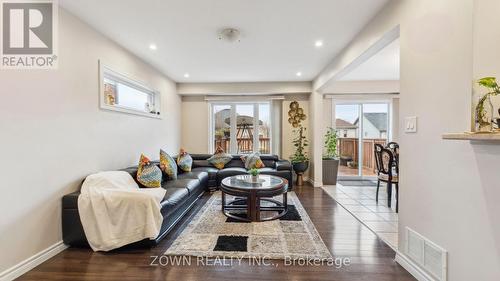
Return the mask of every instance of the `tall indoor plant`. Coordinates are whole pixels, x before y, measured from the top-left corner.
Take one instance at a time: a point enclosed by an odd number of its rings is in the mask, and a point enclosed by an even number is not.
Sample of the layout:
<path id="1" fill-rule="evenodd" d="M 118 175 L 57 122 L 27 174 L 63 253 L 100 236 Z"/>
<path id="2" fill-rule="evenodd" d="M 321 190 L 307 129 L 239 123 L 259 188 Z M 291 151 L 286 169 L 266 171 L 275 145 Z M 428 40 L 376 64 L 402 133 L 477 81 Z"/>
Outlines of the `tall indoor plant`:
<path id="1" fill-rule="evenodd" d="M 337 148 L 338 141 L 337 140 L 338 136 L 336 130 L 330 127 L 326 133 L 324 142 L 325 148 L 325 152 L 323 156 L 323 165 L 322 169 L 323 179 L 323 184 L 330 185 L 336 185 L 337 179 L 338 170 L 339 162 Z"/>
<path id="2" fill-rule="evenodd" d="M 292 143 L 295 149 L 294 154 L 290 158 L 292 165 L 294 170 L 297 175 L 297 185 L 303 185 L 303 173 L 308 169 L 309 163 L 309 159 L 307 155 L 306 149 L 308 146 L 308 141 L 306 135 L 305 137 L 306 128 L 302 125 L 302 121 L 306 120 L 306 116 L 303 109 L 299 105 L 297 101 L 293 101 L 290 105 L 290 109 L 288 113 L 289 117 L 288 121 L 292 126 L 294 128 L 293 132 L 294 136 Z"/>

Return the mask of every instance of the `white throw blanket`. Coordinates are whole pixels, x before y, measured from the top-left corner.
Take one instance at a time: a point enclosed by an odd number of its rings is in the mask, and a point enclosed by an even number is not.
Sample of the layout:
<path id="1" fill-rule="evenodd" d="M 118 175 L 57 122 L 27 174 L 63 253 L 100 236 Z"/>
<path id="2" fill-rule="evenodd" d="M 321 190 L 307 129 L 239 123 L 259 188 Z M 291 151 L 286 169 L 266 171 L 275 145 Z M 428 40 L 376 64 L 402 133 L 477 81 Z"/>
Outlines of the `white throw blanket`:
<path id="1" fill-rule="evenodd" d="M 166 190 L 162 188 L 140 188 L 131 175 L 123 171 L 110 171 L 89 175 L 85 180 L 81 189 L 81 194 L 78 199 L 78 210 L 87 240 L 94 251 L 108 251 L 146 238 L 153 239 L 159 235 L 163 218 L 160 211 L 161 207 L 160 203 L 165 194 Z"/>

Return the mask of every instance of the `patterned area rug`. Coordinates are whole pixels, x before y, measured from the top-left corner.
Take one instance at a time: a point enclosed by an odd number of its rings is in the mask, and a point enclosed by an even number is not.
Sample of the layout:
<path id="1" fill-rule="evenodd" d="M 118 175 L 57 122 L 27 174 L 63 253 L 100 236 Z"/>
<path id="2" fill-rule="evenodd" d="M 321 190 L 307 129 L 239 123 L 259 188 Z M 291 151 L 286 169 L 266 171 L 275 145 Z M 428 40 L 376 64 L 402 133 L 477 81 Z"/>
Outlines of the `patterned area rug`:
<path id="1" fill-rule="evenodd" d="M 205 257 L 247 258 L 260 257 L 272 259 L 298 258 L 321 259 L 332 259 L 331 255 L 303 207 L 294 192 L 288 192 L 288 213 L 279 219 L 265 222 L 238 222 L 225 216 L 221 210 L 221 193 L 216 191 L 195 217 L 166 251 L 165 255 L 179 255 Z M 278 196 L 277 201 L 282 199 Z"/>

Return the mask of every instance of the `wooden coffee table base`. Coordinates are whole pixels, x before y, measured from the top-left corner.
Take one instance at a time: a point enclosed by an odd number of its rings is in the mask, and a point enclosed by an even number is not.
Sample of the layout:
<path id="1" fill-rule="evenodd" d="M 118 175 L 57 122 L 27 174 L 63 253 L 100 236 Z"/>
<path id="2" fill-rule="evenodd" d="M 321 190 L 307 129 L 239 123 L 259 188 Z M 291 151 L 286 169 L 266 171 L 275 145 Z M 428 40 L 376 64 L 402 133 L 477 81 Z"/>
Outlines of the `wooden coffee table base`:
<path id="1" fill-rule="evenodd" d="M 257 196 L 256 192 L 251 191 L 246 198 L 237 198 L 227 203 L 226 197 L 226 193 L 222 192 L 222 211 L 224 215 L 233 219 L 241 221 L 253 222 L 268 221 L 277 219 L 285 215 L 288 211 L 287 204 L 287 192 L 283 193 L 283 202 L 278 201 L 270 198 L 266 198 Z M 276 211 L 279 213 L 277 215 L 270 217 L 261 218 L 261 211 Z M 247 217 L 245 218 L 234 215 L 228 211 L 241 211 L 246 210 Z M 261 206 L 261 201 L 269 202 L 274 204 L 274 206 Z"/>

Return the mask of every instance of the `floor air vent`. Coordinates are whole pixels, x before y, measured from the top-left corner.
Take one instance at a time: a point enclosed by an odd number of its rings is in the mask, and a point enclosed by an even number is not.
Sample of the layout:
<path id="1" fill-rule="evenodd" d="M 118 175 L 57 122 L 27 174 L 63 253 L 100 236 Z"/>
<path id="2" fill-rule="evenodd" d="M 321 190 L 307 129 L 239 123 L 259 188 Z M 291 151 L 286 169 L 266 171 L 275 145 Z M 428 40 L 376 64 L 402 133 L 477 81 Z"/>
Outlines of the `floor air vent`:
<path id="1" fill-rule="evenodd" d="M 445 281 L 447 280 L 447 252 L 442 248 L 438 246 L 423 236 L 408 227 L 406 229 L 406 254 L 423 269 L 433 276 L 436 280 Z"/>

